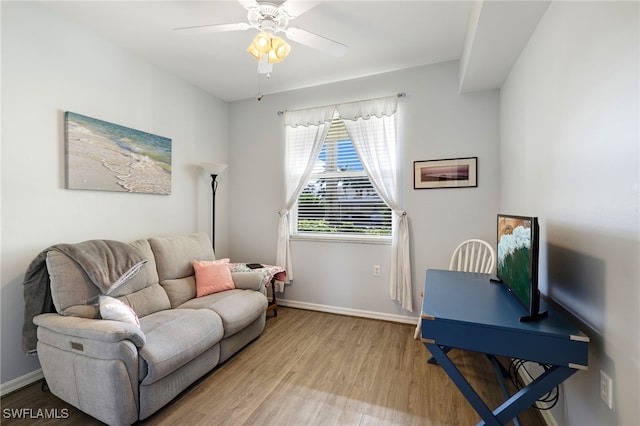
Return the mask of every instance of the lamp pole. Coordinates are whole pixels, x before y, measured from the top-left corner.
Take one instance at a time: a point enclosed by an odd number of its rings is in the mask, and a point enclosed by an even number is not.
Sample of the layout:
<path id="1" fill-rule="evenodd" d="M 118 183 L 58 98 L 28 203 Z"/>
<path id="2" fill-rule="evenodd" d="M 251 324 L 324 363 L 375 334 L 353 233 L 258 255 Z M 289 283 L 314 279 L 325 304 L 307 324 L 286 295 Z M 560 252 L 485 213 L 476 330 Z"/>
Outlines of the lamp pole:
<path id="1" fill-rule="evenodd" d="M 217 176 L 221 173 L 228 167 L 226 164 L 208 163 L 204 163 L 200 164 L 201 171 L 202 170 L 211 177 L 212 199 L 212 223 L 211 238 L 212 246 L 215 255 L 215 199 L 218 183 L 216 180 Z"/>
<path id="2" fill-rule="evenodd" d="M 216 174 L 211 174 L 212 201 L 212 247 L 214 251 L 214 255 L 215 253 L 215 200 L 216 192 L 218 184 L 216 180 L 217 176 Z"/>

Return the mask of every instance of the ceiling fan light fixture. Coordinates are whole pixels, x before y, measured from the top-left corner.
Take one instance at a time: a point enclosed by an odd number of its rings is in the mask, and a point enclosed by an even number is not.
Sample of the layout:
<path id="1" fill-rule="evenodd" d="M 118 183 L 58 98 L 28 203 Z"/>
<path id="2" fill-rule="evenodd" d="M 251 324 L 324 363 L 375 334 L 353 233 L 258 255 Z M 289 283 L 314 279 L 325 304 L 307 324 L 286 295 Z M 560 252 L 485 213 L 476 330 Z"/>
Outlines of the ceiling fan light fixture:
<path id="1" fill-rule="evenodd" d="M 247 52 L 251 55 L 257 60 L 260 61 L 260 60 L 263 55 L 264 54 L 259 51 L 258 51 L 252 43 L 247 49 Z"/>
<path id="2" fill-rule="evenodd" d="M 282 61 L 289 53 L 291 49 L 290 45 L 286 41 L 279 37 L 273 37 L 271 45 L 271 49 L 268 53 L 268 59 L 269 63 L 277 63 Z"/>
<path id="3" fill-rule="evenodd" d="M 255 48 L 258 51 L 264 54 L 268 53 L 271 49 L 272 39 L 271 35 L 267 32 L 263 31 L 258 34 L 254 39 L 251 46 Z"/>

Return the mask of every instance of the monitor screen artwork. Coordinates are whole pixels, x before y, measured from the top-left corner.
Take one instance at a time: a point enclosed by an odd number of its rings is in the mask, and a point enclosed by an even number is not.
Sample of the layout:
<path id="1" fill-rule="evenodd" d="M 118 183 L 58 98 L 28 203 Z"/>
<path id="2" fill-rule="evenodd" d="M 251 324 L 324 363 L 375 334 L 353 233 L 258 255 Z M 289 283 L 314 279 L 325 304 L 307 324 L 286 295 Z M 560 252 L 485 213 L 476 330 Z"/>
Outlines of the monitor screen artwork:
<path id="1" fill-rule="evenodd" d="M 536 217 L 515 216 L 499 214 L 497 218 L 497 253 L 498 257 L 497 266 L 497 277 L 528 311 L 528 315 L 520 319 L 524 321 L 535 319 L 540 316 L 539 311 L 538 268 L 539 234 L 539 225 Z"/>

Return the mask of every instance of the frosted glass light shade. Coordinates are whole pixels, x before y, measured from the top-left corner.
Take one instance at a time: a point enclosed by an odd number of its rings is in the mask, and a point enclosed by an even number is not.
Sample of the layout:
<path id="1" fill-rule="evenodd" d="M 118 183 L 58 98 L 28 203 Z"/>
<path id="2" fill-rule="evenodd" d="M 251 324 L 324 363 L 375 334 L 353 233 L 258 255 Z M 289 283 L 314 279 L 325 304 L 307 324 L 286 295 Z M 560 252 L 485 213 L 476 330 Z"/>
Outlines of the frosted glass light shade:
<path id="1" fill-rule="evenodd" d="M 258 51 L 262 53 L 268 53 L 271 48 L 271 36 L 268 32 L 263 31 L 256 36 L 253 41 L 252 46 Z"/>
<path id="2" fill-rule="evenodd" d="M 247 52 L 250 54 L 259 61 L 262 57 L 262 55 L 264 54 L 257 50 L 253 44 L 252 44 L 247 48 Z"/>
<path id="3" fill-rule="evenodd" d="M 289 53 L 291 49 L 289 44 L 280 37 L 274 37 L 272 40 L 272 47 L 270 51 L 269 49 L 268 55 L 268 59 L 269 63 L 277 63 L 282 61 Z"/>
<path id="4" fill-rule="evenodd" d="M 217 163 L 200 163 L 200 168 L 204 170 L 207 174 L 212 175 L 218 175 L 224 171 L 228 166 L 229 165 Z"/>

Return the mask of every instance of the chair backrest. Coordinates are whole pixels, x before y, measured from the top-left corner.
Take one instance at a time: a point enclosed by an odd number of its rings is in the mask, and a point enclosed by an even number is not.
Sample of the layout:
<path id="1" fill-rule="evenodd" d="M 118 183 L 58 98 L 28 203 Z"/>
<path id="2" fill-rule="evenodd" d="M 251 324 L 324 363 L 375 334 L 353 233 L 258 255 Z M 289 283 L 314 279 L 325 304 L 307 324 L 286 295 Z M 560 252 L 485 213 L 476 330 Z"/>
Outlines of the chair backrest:
<path id="1" fill-rule="evenodd" d="M 450 263 L 449 269 L 459 271 L 485 273 L 493 273 L 495 268 L 496 256 L 494 248 L 490 244 L 485 241 L 476 239 L 469 239 L 460 244 L 454 251 Z"/>

